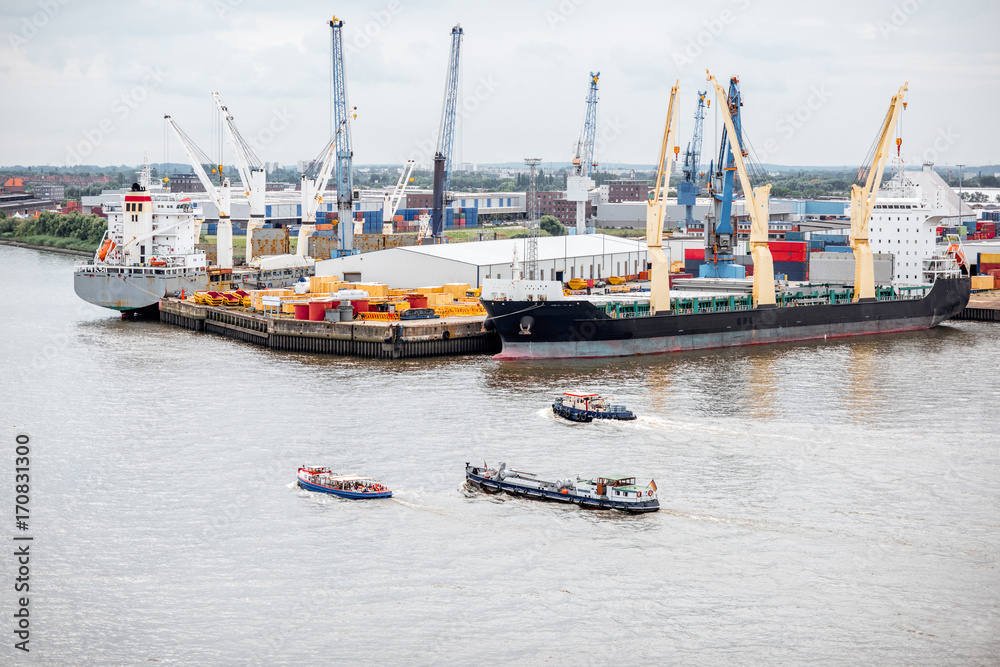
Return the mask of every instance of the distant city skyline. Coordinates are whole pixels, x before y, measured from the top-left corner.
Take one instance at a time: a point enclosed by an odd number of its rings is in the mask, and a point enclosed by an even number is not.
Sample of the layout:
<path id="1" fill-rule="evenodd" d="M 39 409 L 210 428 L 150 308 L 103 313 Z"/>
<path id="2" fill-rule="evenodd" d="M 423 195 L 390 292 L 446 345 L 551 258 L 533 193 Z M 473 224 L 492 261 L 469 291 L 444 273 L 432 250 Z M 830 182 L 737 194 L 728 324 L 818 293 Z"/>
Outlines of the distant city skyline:
<path id="1" fill-rule="evenodd" d="M 352 131 L 355 165 L 402 164 L 409 156 L 428 164 L 439 123 L 451 26 L 460 21 L 465 31 L 456 163 L 515 163 L 530 154 L 550 163 L 568 163 L 583 120 L 589 71 L 601 71 L 597 157 L 599 164 L 651 165 L 656 160 L 670 86 L 681 80 L 679 146 L 689 142 L 697 92 L 707 90 L 706 66 L 724 87 L 732 74 L 741 78 L 744 129 L 759 162 L 783 166 L 855 167 L 865 158 L 893 93 L 908 80 L 908 107 L 901 123 L 902 153 L 909 167 L 929 159 L 939 166 L 1000 164 L 1000 134 L 995 129 L 1000 59 L 993 45 L 1000 8 L 991 2 L 906 0 L 837 3 L 834 16 L 830 5 L 754 0 L 725 0 L 697 5 L 668 5 L 651 1 L 610 4 L 592 0 L 512 1 L 502 5 L 449 0 L 426 7 L 402 0 L 382 3 L 343 2 L 335 8 L 344 23 L 349 104 L 358 108 Z M 0 11 L 0 89 L 5 91 L 0 165 L 138 164 L 146 153 L 151 162 L 184 162 L 180 145 L 164 131 L 163 116 L 167 112 L 212 156 L 220 144 L 210 92 L 218 91 L 261 160 L 289 165 L 317 156 L 330 134 L 330 4 L 322 3 L 273 4 L 257 0 L 178 1 L 96 5 L 62 0 L 4 2 Z M 707 164 L 718 150 L 719 126 L 713 94 L 701 160 Z"/>

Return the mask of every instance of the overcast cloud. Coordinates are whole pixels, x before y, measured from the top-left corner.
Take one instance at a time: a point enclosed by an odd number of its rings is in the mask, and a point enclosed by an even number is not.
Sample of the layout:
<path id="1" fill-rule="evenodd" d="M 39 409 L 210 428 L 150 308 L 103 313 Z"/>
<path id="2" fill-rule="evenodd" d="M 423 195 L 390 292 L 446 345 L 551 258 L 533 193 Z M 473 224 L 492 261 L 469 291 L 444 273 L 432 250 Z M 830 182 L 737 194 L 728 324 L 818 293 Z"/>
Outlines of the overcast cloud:
<path id="1" fill-rule="evenodd" d="M 583 120 L 589 71 L 600 71 L 600 163 L 655 163 L 670 86 L 681 79 L 681 144 L 689 140 L 697 90 L 706 90 L 706 67 L 723 82 L 738 74 L 744 97 L 744 127 L 762 162 L 796 165 L 857 165 L 866 156 L 892 94 L 906 80 L 910 90 L 902 124 L 904 154 L 913 165 L 928 157 L 940 164 L 1000 164 L 1000 135 L 997 131 L 1000 3 L 993 1 L 879 0 L 832 2 L 718 0 L 695 3 L 583 0 L 266 2 L 262 0 L 136 0 L 98 3 L 81 0 L 35 0 L 0 4 L 1 164 L 136 164 L 147 151 L 151 162 L 165 159 L 163 113 L 169 113 L 207 151 L 213 143 L 211 91 L 219 91 L 244 135 L 257 144 L 260 159 L 288 164 L 317 155 L 330 133 L 330 18 L 334 10 L 345 22 L 349 102 L 359 108 L 352 135 L 356 164 L 398 163 L 411 156 L 428 158 L 439 123 L 451 26 L 460 21 L 465 31 L 457 160 L 483 164 L 540 156 L 546 161 L 567 161 Z M 706 121 L 704 161 L 710 159 L 717 137 L 714 105 Z M 171 162 L 185 161 L 172 136 L 168 148 Z"/>

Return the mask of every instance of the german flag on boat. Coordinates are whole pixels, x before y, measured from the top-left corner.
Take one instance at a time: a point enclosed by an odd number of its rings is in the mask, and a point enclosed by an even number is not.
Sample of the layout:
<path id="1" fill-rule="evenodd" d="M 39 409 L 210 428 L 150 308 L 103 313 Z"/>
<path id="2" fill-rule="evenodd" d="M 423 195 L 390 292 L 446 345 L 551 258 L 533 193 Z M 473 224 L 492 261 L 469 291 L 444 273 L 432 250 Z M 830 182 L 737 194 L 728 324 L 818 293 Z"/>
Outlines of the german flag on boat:
<path id="1" fill-rule="evenodd" d="M 654 492 L 657 491 L 657 486 L 655 482 L 655 480 L 651 480 L 648 486 L 651 487 Z"/>

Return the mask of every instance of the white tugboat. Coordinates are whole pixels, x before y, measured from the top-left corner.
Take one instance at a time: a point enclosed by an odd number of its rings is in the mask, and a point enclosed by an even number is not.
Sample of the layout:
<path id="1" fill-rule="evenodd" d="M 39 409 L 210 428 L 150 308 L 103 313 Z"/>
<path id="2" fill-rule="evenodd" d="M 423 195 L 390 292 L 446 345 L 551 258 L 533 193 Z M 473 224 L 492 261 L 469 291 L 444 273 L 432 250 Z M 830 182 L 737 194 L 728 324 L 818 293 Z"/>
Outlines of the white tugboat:
<path id="1" fill-rule="evenodd" d="M 474 466 L 466 462 L 466 475 L 468 483 L 490 493 L 506 493 L 531 499 L 578 504 L 580 507 L 592 509 L 616 509 L 632 513 L 654 512 L 659 510 L 655 481 L 651 480 L 646 486 L 636 485 L 635 477 L 618 475 L 604 476 L 591 479 L 580 478 L 545 481 L 540 479 L 533 473 L 508 469 L 505 463 L 501 463 L 498 468 L 490 468 L 485 462 L 483 467 Z"/>
<path id="2" fill-rule="evenodd" d="M 149 165 L 145 164 L 130 192 L 124 194 L 120 203 L 106 207 L 108 215 L 108 229 L 93 259 L 76 267 L 74 273 L 74 289 L 79 297 L 96 305 L 121 311 L 124 316 L 156 306 L 162 297 L 184 291 L 188 294 L 209 288 L 208 264 L 205 253 L 195 250 L 197 222 L 195 208 L 188 196 L 153 190 Z"/>

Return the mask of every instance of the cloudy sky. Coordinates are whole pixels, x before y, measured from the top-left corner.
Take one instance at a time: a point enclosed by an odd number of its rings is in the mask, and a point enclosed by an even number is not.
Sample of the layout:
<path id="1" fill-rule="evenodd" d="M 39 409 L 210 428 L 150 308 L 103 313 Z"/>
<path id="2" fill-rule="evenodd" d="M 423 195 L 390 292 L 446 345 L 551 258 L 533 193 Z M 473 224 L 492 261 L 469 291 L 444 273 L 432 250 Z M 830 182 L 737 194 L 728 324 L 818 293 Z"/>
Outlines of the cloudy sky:
<path id="1" fill-rule="evenodd" d="M 720 0 L 692 2 L 577 0 L 392 0 L 331 2 L 240 0 L 143 0 L 88 2 L 81 0 L 5 0 L 0 6 L 0 123 L 0 164 L 137 164 L 147 152 L 151 161 L 184 161 L 175 139 L 165 144 L 163 113 L 169 113 L 208 152 L 213 144 L 213 91 L 218 91 L 262 159 L 288 164 L 317 155 L 330 133 L 330 16 L 335 12 L 344 22 L 349 100 L 358 110 L 352 133 L 356 164 L 400 163 L 411 156 L 428 161 L 440 118 L 451 27 L 459 21 L 465 30 L 457 160 L 482 164 L 540 157 L 547 161 L 567 161 L 583 121 L 589 71 L 600 71 L 599 162 L 652 164 L 656 159 L 671 84 L 681 80 L 681 144 L 690 137 L 697 90 L 706 90 L 706 67 L 723 82 L 738 74 L 744 97 L 744 126 L 761 162 L 791 165 L 859 165 L 870 146 L 893 93 L 908 80 L 908 108 L 902 120 L 903 149 L 909 163 L 1000 164 L 997 110 L 1000 106 L 1000 4 L 993 0 L 839 0 L 835 2 Z M 704 162 L 717 150 L 715 103 L 706 120 Z"/>

